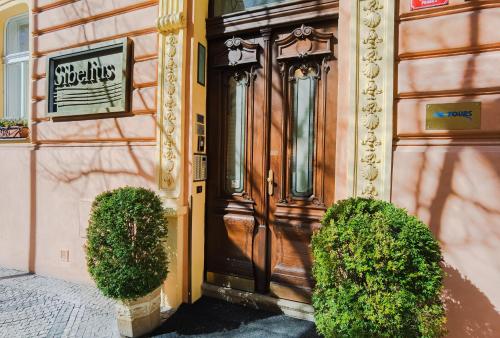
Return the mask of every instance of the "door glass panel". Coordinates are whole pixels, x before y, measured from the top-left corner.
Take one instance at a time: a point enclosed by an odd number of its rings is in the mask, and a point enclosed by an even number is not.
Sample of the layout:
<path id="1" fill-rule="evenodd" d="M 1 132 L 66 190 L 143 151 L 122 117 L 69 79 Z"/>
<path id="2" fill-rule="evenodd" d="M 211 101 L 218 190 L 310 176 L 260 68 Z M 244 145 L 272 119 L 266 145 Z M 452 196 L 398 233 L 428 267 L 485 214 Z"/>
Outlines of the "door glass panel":
<path id="1" fill-rule="evenodd" d="M 292 195 L 299 197 L 307 197 L 313 195 L 313 171 L 314 149 L 314 120 L 317 74 L 312 68 L 305 71 L 301 69 L 296 70 L 292 87 L 293 106 L 292 147 Z"/>
<path id="2" fill-rule="evenodd" d="M 236 12 L 243 11 L 256 7 L 270 5 L 285 2 L 291 0 L 214 0 L 214 16 L 219 16 Z"/>
<path id="3" fill-rule="evenodd" d="M 226 181 L 225 183 L 226 191 L 230 193 L 243 193 L 244 185 L 245 146 L 246 110 L 247 81 L 245 77 L 238 78 L 231 76 L 229 82 L 228 105 L 226 121 L 227 121 L 226 164 Z"/>

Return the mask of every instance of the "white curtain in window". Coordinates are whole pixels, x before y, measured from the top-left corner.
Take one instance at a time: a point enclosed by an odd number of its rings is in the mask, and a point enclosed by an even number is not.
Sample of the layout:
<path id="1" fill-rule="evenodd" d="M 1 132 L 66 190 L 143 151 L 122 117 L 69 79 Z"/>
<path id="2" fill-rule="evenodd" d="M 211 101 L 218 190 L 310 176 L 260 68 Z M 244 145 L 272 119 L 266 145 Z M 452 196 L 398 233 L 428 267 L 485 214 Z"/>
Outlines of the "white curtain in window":
<path id="1" fill-rule="evenodd" d="M 5 50 L 4 63 L 5 67 L 4 86 L 5 101 L 4 112 L 4 117 L 8 119 L 26 119 L 28 116 L 28 95 L 29 73 L 29 26 L 28 15 L 22 15 L 8 20 L 5 36 Z"/>

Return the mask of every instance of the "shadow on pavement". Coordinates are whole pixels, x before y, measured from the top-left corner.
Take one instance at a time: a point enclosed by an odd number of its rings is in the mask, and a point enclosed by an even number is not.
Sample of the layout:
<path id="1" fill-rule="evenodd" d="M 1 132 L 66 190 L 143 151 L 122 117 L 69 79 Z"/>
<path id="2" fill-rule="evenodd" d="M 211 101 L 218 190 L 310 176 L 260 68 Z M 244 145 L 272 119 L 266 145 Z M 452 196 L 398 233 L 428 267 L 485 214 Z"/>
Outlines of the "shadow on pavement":
<path id="1" fill-rule="evenodd" d="M 34 274 L 32 273 L 26 272 L 28 273 L 22 273 L 10 275 L 5 276 L 1 276 L 0 279 L 1 280 L 16 278 L 21 277 L 32 275 Z"/>
<path id="2" fill-rule="evenodd" d="M 291 337 L 306 338 L 320 337 L 316 334 L 314 323 L 296 319 L 280 314 L 248 308 L 211 298 L 204 297 L 192 305 L 184 304 L 159 328 L 153 332 L 152 337 L 243 337 L 247 338 L 254 337 Z"/>

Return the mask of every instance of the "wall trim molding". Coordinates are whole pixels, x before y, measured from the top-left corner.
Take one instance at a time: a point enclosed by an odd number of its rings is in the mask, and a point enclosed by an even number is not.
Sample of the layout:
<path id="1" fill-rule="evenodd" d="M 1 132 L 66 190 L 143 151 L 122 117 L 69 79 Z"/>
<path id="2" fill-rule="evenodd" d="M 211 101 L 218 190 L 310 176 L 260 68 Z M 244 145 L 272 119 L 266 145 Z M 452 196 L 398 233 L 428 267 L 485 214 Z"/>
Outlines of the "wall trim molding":
<path id="1" fill-rule="evenodd" d="M 470 96 L 489 95 L 493 95 L 500 94 L 500 87 L 488 87 L 484 88 L 458 89 L 449 90 L 433 91 L 411 92 L 402 92 L 398 94 L 396 98 L 397 100 L 404 99 L 423 99 L 445 97 L 453 97 Z"/>
<path id="2" fill-rule="evenodd" d="M 97 21 L 102 19 L 109 18 L 122 14 L 134 11 L 140 9 L 155 6 L 157 5 L 157 0 L 143 0 L 143 2 L 119 8 L 106 12 L 100 13 L 69 21 L 62 24 L 51 26 L 47 28 L 39 29 L 35 26 L 31 33 L 35 36 L 40 36 L 44 34 L 77 26 Z M 66 5 L 71 5 L 72 1 L 68 3 L 64 3 L 59 6 L 52 7 L 51 10 L 55 9 L 58 7 L 63 7 Z M 40 12 L 35 13 L 38 15 Z"/>
<path id="3" fill-rule="evenodd" d="M 32 52 L 32 58 L 40 58 L 59 51 L 86 46 L 89 44 L 93 44 L 103 42 L 110 41 L 122 38 L 130 37 L 131 38 L 149 34 L 152 33 L 157 33 L 157 28 L 152 27 L 144 29 L 128 32 L 107 37 L 83 42 L 57 48 L 45 50 L 42 52 L 38 52 L 34 50 Z M 33 37 L 35 43 L 40 36 Z"/>
<path id="4" fill-rule="evenodd" d="M 462 47 L 442 49 L 436 50 L 416 52 L 412 52 L 400 54 L 398 58 L 398 62 L 421 59 L 430 58 L 446 57 L 450 56 L 465 55 L 471 55 L 483 53 L 488 52 L 500 51 L 500 43 L 490 43 L 492 44 L 487 44 L 469 47 Z"/>

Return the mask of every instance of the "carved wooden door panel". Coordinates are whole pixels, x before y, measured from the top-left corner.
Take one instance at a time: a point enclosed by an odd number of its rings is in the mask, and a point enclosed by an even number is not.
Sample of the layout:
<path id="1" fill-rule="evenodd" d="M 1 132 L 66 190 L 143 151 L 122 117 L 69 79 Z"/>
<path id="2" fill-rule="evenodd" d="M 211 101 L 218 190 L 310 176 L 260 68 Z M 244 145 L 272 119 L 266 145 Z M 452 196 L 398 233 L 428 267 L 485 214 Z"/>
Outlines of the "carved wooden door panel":
<path id="1" fill-rule="evenodd" d="M 262 37 L 256 36 L 243 39 L 236 37 L 213 41 L 209 47 L 208 104 L 207 134 L 208 138 L 208 169 L 206 247 L 206 280 L 210 283 L 248 291 L 264 291 L 265 271 L 256 271 L 254 245 L 260 224 L 265 224 L 264 206 L 265 202 L 264 181 L 265 158 L 263 157 L 265 132 L 264 104 L 263 99 L 265 79 L 263 70 L 264 56 L 262 52 Z"/>
<path id="2" fill-rule="evenodd" d="M 309 302 L 312 284 L 311 273 L 310 237 L 328 205 L 333 202 L 334 182 L 337 75 L 335 54 L 336 26 L 331 22 L 283 28 L 276 30 L 264 29 L 252 36 L 226 38 L 212 41 L 209 47 L 208 104 L 208 145 L 209 163 L 207 197 L 206 251 L 206 282 L 253 292 L 268 293 L 281 298 Z"/>
<path id="3" fill-rule="evenodd" d="M 310 243 L 311 235 L 320 225 L 320 221 L 326 209 L 333 201 L 334 193 L 337 90 L 338 84 L 335 51 L 336 26 L 329 22 L 301 26 L 293 30 L 282 30 L 277 33 L 274 46 L 273 67 L 273 83 L 270 143 L 270 165 L 269 177 L 274 189 L 270 192 L 268 221 L 270 233 L 270 263 L 269 272 L 271 293 L 280 298 L 309 302 L 313 283 L 311 276 L 312 261 Z"/>

